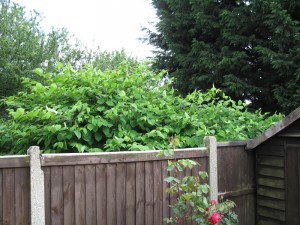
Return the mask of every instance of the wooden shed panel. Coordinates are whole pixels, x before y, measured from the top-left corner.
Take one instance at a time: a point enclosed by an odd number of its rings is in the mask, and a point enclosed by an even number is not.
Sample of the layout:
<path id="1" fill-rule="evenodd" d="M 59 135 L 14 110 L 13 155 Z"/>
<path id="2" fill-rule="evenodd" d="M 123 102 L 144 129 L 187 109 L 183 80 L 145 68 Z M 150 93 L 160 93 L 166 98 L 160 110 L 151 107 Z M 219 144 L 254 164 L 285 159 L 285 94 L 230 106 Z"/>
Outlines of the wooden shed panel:
<path id="1" fill-rule="evenodd" d="M 277 167 L 284 167 L 284 157 L 267 156 L 261 155 L 257 155 L 257 163 L 260 165 L 272 166 Z"/>
<path id="2" fill-rule="evenodd" d="M 284 190 L 280 190 L 262 187 L 258 187 L 258 191 L 257 191 L 259 196 L 264 196 L 272 198 L 284 200 L 285 198 L 285 192 Z"/>
<path id="3" fill-rule="evenodd" d="M 258 175 L 271 176 L 269 177 L 283 178 L 285 177 L 284 173 L 284 169 L 282 168 L 277 168 L 265 166 L 262 166 L 258 165 L 257 170 Z"/>
<path id="4" fill-rule="evenodd" d="M 258 222 L 258 225 L 285 225 L 285 222 L 281 221 L 272 220 L 267 218 L 260 218 Z"/>
<path id="5" fill-rule="evenodd" d="M 262 155 L 275 156 L 280 156 L 284 157 L 285 153 L 284 146 L 265 145 L 264 148 L 259 149 L 257 152 L 258 155 Z"/>
<path id="6" fill-rule="evenodd" d="M 258 215 L 261 216 L 274 219 L 274 220 L 283 221 L 281 222 L 285 221 L 285 212 L 283 211 L 267 208 L 258 206 L 257 212 L 258 210 Z"/>
<path id="7" fill-rule="evenodd" d="M 285 206 L 285 201 L 283 200 L 276 199 L 264 197 L 260 196 L 262 197 L 258 198 L 257 204 L 260 206 L 268 207 L 271 208 L 280 210 L 284 211 L 286 207 Z"/>
<path id="8" fill-rule="evenodd" d="M 285 187 L 285 183 L 284 179 L 271 177 L 265 177 L 259 176 L 257 181 L 258 185 L 263 186 L 271 187 L 276 188 L 284 189 Z"/>
<path id="9" fill-rule="evenodd" d="M 286 179 L 288 190 L 286 191 L 287 199 L 287 224 L 299 224 L 299 170 L 299 152 L 300 148 L 298 147 L 289 147 L 287 148 L 286 157 L 286 163 L 287 161 L 286 172 L 287 177 Z"/>

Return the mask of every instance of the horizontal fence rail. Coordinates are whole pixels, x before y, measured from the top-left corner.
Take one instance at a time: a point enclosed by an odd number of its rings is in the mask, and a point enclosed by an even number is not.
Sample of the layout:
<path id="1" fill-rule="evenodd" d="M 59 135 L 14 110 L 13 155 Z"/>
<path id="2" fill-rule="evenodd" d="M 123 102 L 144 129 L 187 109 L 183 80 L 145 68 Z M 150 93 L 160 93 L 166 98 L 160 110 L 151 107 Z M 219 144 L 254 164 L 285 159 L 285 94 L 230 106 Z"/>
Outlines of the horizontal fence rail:
<path id="1" fill-rule="evenodd" d="M 191 159 L 196 158 L 208 157 L 208 148 L 204 147 L 200 148 L 174 149 L 174 156 L 162 157 L 157 156 L 159 151 L 141 151 L 119 152 L 114 152 L 92 153 L 77 153 L 55 154 L 41 154 L 41 162 L 42 166 L 75 165 L 98 164 L 120 163 L 124 163 L 146 161 L 161 161 L 171 159 L 180 159 L 187 158 Z"/>

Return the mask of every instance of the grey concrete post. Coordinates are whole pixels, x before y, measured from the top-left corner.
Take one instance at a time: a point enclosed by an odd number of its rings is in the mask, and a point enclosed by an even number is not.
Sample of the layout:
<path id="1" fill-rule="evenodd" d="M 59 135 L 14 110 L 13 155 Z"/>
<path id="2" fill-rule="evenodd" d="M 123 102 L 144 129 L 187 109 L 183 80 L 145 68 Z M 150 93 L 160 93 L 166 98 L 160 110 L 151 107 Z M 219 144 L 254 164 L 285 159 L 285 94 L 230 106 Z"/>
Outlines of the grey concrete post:
<path id="1" fill-rule="evenodd" d="M 218 202 L 218 176 L 217 157 L 217 142 L 215 137 L 213 136 L 206 136 L 205 138 L 204 136 L 204 141 L 205 145 L 208 149 L 209 153 L 209 165 L 208 167 L 209 183 L 211 190 L 210 195 L 210 199 L 215 201 Z"/>
<path id="2" fill-rule="evenodd" d="M 44 188 L 44 174 L 41 168 L 40 154 L 40 150 L 38 146 L 31 146 L 27 151 L 27 153 L 30 157 L 30 183 L 31 205 L 31 225 L 45 225 L 45 209 Z"/>

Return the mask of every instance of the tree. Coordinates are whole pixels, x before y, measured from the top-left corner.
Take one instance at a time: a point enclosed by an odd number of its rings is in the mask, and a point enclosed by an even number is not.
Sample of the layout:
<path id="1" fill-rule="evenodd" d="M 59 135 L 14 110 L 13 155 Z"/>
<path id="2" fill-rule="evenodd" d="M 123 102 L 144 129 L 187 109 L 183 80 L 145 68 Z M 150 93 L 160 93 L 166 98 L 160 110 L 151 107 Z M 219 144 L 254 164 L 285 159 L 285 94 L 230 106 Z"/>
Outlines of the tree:
<path id="1" fill-rule="evenodd" d="M 162 73 L 155 74 L 146 63 L 133 66 L 124 62 L 117 69 L 101 71 L 90 66 L 85 67 L 76 71 L 69 66 L 65 67 L 58 65 L 60 73 L 45 73 L 40 69 L 34 70 L 38 75 L 45 78 L 45 83 L 41 83 L 36 79 L 27 78 L 23 80 L 25 90 L 7 98 L 2 103 L 9 114 L 8 118 L 2 121 L 0 116 L 0 148 L 2 153 L 25 153 L 30 145 L 39 145 L 44 152 L 81 152 L 164 149 L 169 148 L 170 137 L 176 134 L 180 139 L 181 147 L 195 147 L 201 145 L 201 141 L 205 135 L 215 135 L 219 141 L 248 139 L 255 136 L 281 118 L 277 115 L 270 117 L 260 112 L 249 113 L 242 102 L 235 102 L 215 88 L 205 93 L 194 92 L 184 97 L 174 95 L 174 91 L 169 86 L 168 81 L 161 83 Z"/>
<path id="2" fill-rule="evenodd" d="M 94 68 L 100 69 L 102 71 L 109 70 L 113 70 L 119 68 L 120 65 L 124 62 L 125 62 L 131 66 L 138 65 L 139 63 L 138 59 L 133 57 L 130 55 L 126 54 L 125 49 L 119 50 L 121 51 L 116 50 L 111 52 L 105 51 L 101 52 L 98 48 L 93 54 L 93 56 L 91 62 Z"/>
<path id="3" fill-rule="evenodd" d="M 48 33 L 44 32 L 39 24 L 42 18 L 38 12 L 34 11 L 28 14 L 24 8 L 15 3 L 12 3 L 8 0 L 0 0 L 0 82 L 1 86 L 0 91 L 0 97 L 7 96 L 14 94 L 21 89 L 21 77 L 31 77 L 36 75 L 31 71 L 35 68 L 40 67 L 50 72 L 55 70 L 54 66 L 58 62 L 71 63 L 74 67 L 84 65 L 90 58 L 90 54 L 82 44 L 68 33 L 66 29 L 53 29 Z M 70 39 L 73 40 L 74 44 L 70 44 Z"/>
<path id="4" fill-rule="evenodd" d="M 196 89 L 206 90 L 214 84 L 217 88 L 221 88 L 227 94 L 236 100 L 249 101 L 254 109 L 262 108 L 262 110 L 271 112 L 278 111 L 287 113 L 297 107 L 300 103 L 300 69 L 299 65 L 300 59 L 300 2 L 296 0 L 287 1 L 275 0 L 204 0 L 200 1 L 190 0 L 152 0 L 153 5 L 157 11 L 159 21 L 156 26 L 156 31 L 147 30 L 147 41 L 158 49 L 154 52 L 157 59 L 156 68 L 167 69 L 170 77 L 174 78 L 173 84 L 181 93 L 186 94 Z"/>

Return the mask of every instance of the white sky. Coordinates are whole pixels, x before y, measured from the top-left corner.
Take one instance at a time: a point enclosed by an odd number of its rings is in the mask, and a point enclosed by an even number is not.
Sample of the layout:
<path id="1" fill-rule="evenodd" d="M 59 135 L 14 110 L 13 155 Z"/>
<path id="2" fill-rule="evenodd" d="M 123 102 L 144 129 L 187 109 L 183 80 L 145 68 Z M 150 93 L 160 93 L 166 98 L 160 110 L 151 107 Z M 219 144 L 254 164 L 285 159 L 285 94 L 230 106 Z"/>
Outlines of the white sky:
<path id="1" fill-rule="evenodd" d="M 14 2 L 24 6 L 29 10 L 35 9 L 45 17 L 41 25 L 46 29 L 52 26 L 61 28 L 64 27 L 66 28 L 86 45 L 91 48 L 95 48 L 99 45 L 101 50 L 121 50 L 123 47 L 129 53 L 140 58 L 144 58 L 151 55 L 151 47 L 136 39 L 144 36 L 144 32 L 140 31 L 142 26 L 149 26 L 148 22 L 157 21 L 155 12 L 149 0 L 63 0 L 14 0 Z"/>

